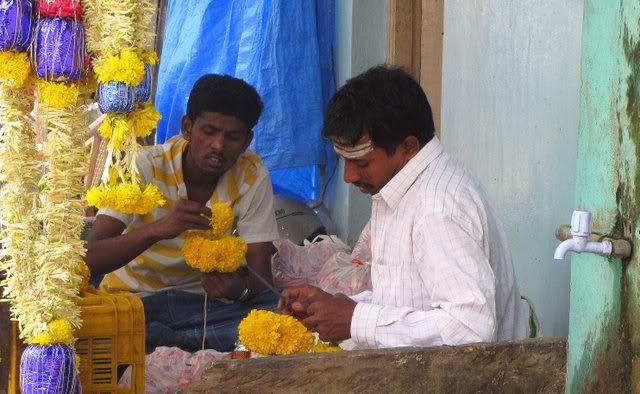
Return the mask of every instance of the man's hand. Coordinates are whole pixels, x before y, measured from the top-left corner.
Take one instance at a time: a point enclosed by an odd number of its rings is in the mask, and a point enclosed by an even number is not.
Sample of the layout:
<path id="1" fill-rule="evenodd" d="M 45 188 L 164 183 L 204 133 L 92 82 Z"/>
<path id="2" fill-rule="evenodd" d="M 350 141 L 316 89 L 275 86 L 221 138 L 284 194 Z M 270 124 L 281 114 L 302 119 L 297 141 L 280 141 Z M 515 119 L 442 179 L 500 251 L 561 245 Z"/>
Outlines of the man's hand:
<path id="1" fill-rule="evenodd" d="M 313 302 L 307 307 L 307 314 L 310 316 L 302 321 L 307 327 L 313 331 L 318 333 L 321 340 L 327 342 L 337 342 L 351 338 L 351 323 L 353 314 L 357 303 L 343 294 L 339 293 L 328 298 L 323 298 Z"/>
<path id="2" fill-rule="evenodd" d="M 345 295 L 340 293 L 332 295 L 316 287 L 308 285 L 288 288 L 282 291 L 278 307 L 282 310 L 289 313 L 295 317 L 301 319 L 308 328 L 319 334 L 321 340 L 331 342 L 344 340 L 350 338 L 350 332 L 351 321 L 356 303 Z"/>
<path id="3" fill-rule="evenodd" d="M 238 299 L 244 290 L 247 283 L 246 278 L 235 272 L 233 273 L 223 273 L 213 272 L 211 273 L 202 273 L 201 282 L 203 287 L 209 296 L 217 298 L 224 298 L 234 300 Z"/>
<path id="4" fill-rule="evenodd" d="M 307 308 L 314 302 L 324 299 L 328 299 L 332 297 L 331 295 L 316 287 L 308 285 L 303 286 L 285 288 L 281 293 L 281 297 L 279 301 L 278 308 L 283 311 L 288 313 L 299 319 L 304 319 L 308 317 Z"/>
<path id="5" fill-rule="evenodd" d="M 195 201 L 185 200 L 178 200 L 170 213 L 157 221 L 151 224 L 155 236 L 160 239 L 172 239 L 188 230 L 207 230 L 211 228 L 209 217 L 211 216 L 211 210 L 204 205 Z"/>

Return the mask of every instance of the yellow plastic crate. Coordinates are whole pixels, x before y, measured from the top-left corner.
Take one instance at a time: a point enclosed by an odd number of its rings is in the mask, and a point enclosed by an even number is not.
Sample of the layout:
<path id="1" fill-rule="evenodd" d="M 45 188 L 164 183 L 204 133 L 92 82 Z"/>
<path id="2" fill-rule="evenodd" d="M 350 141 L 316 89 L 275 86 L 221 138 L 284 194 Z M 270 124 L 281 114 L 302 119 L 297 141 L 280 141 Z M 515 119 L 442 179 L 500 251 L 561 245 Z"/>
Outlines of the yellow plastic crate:
<path id="1" fill-rule="evenodd" d="M 76 351 L 80 359 L 80 379 L 83 393 L 145 393 L 144 373 L 145 353 L 145 325 L 143 304 L 139 297 L 129 294 L 112 294 L 96 293 L 85 295 L 80 302 L 83 325 L 77 333 Z M 9 393 L 19 393 L 19 359 L 21 352 L 21 344 L 16 343 L 13 363 L 11 364 Z M 131 387 L 118 389 L 118 379 L 127 367 L 131 367 Z M 14 337 L 17 343 L 17 329 L 14 323 Z"/>

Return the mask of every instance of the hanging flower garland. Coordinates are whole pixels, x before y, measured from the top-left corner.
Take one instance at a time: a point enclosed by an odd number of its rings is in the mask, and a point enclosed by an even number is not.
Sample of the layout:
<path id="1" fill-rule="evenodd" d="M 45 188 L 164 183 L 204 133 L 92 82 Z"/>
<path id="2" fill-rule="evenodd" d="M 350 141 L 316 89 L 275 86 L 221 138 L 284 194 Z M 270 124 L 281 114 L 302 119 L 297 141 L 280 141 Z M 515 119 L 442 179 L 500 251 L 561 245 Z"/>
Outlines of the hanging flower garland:
<path id="1" fill-rule="evenodd" d="M 25 327 L 25 334 L 27 338 L 46 333 L 48 322 L 60 319 L 71 322 L 69 327 L 80 327 L 79 308 L 76 303 L 82 277 L 78 273 L 83 262 L 85 251 L 80 236 L 84 225 L 83 188 L 83 178 L 87 171 L 87 162 L 83 146 L 87 124 L 81 105 L 80 88 L 78 82 L 84 70 L 84 29 L 80 19 L 82 10 L 78 0 L 58 1 L 39 0 L 37 9 L 42 11 L 36 25 L 32 47 L 32 62 L 38 80 L 36 86 L 36 122 L 46 133 L 46 139 L 43 144 L 44 174 L 40 182 L 41 190 L 38 218 L 43 223 L 43 234 L 36 246 L 39 284 L 35 290 L 39 296 L 37 306 L 39 318 L 32 327 Z"/>
<path id="2" fill-rule="evenodd" d="M 224 236 L 230 230 L 233 222 L 233 213 L 232 209 L 228 204 L 218 202 L 213 204 L 211 209 L 212 215 L 210 220 L 211 226 L 211 230 L 203 231 L 192 231 L 187 233 L 182 247 L 182 251 L 185 258 L 186 263 L 193 268 L 205 272 L 234 272 L 238 270 L 245 256 L 247 249 L 246 241 L 236 236 Z"/>
<path id="3" fill-rule="evenodd" d="M 11 302 L 11 310 L 13 318 L 17 319 L 22 332 L 33 332 L 34 322 L 38 322 L 37 310 L 31 308 L 36 301 L 34 289 L 37 284 L 35 254 L 33 246 L 38 234 L 38 223 L 35 217 L 37 202 L 37 187 L 39 180 L 39 165 L 36 152 L 36 138 L 30 113 L 33 108 L 31 65 L 26 51 L 30 43 L 30 35 L 34 21 L 32 17 L 32 3 L 28 1 L 0 0 L 0 62 L 4 65 L 0 70 L 0 181 L 3 185 L 0 191 L 0 219 L 2 226 L 0 234 L 3 248 L 0 252 L 0 271 L 5 271 L 6 279 L 2 284 L 5 288 L 4 297 Z"/>
<path id="4" fill-rule="evenodd" d="M 94 56 L 94 68 L 98 82 L 98 103 L 101 111 L 108 114 L 98 130 L 100 136 L 108 140 L 108 159 L 101 177 L 101 185 L 89 190 L 86 196 L 87 204 L 99 208 L 108 207 L 127 214 L 144 214 L 165 204 L 165 200 L 156 185 L 141 185 L 136 160 L 140 148 L 136 139 L 150 135 L 156 127 L 160 115 L 150 102 L 152 70 L 158 59 L 153 49 L 155 20 L 157 8 L 156 2 L 148 0 L 85 0 L 88 49 Z"/>

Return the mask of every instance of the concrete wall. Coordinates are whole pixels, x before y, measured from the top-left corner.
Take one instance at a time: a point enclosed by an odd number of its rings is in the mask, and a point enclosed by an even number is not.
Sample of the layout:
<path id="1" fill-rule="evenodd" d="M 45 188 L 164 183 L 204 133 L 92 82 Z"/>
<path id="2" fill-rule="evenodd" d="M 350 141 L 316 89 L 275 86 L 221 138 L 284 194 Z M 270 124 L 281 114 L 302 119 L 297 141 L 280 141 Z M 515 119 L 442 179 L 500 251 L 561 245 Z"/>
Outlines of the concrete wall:
<path id="1" fill-rule="evenodd" d="M 480 1 L 452 0 L 445 3 L 442 105 L 442 140 L 446 148 L 466 165 L 467 169 L 479 179 L 496 205 L 508 233 L 514 264 L 521 292 L 532 300 L 539 316 L 544 335 L 567 336 L 569 300 L 569 261 L 553 261 L 553 252 L 558 243 L 553 236 L 557 224 L 569 223 L 573 209 L 579 115 L 581 38 L 583 7 L 583 0 L 544 1 L 540 0 L 525 1 L 484 0 Z"/>
<path id="2" fill-rule="evenodd" d="M 572 258 L 567 393 L 607 392 L 612 393 L 640 392 L 640 255 L 637 251 L 640 244 L 640 94 L 640 8 L 637 0 L 622 0 L 618 2 L 603 2 L 599 0 L 585 0 L 585 10 L 582 61 L 582 85 L 580 131 L 578 150 L 576 190 L 576 205 L 593 213 L 594 230 L 634 242 L 634 252 L 627 262 L 584 253 Z"/>
<path id="3" fill-rule="evenodd" d="M 336 53 L 335 65 L 337 86 L 342 86 L 347 79 L 360 73 L 371 66 L 385 62 L 387 38 L 386 34 L 387 0 L 336 0 Z M 343 168 L 340 162 L 328 187 L 325 202 L 331 213 L 331 217 L 337 228 L 338 235 L 344 240 L 353 245 L 370 216 L 371 202 L 370 196 L 361 193 L 355 188 L 343 182 Z"/>

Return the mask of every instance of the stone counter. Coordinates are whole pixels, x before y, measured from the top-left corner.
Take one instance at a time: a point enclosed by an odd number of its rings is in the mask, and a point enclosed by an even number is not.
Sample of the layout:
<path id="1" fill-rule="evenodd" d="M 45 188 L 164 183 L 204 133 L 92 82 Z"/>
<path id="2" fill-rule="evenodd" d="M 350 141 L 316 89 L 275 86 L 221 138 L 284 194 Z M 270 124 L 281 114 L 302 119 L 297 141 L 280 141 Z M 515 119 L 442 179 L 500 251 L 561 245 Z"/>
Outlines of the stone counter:
<path id="1" fill-rule="evenodd" d="M 566 338 L 541 338 L 511 342 L 485 343 L 453 347 L 409 348 L 257 358 L 242 360 L 226 360 L 218 362 L 208 370 L 203 381 L 188 388 L 182 393 L 229 392 L 276 392 L 280 393 L 301 392 L 343 393 L 348 392 L 395 392 L 452 393 L 498 392 L 503 393 L 564 393 L 566 374 Z"/>

